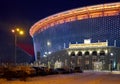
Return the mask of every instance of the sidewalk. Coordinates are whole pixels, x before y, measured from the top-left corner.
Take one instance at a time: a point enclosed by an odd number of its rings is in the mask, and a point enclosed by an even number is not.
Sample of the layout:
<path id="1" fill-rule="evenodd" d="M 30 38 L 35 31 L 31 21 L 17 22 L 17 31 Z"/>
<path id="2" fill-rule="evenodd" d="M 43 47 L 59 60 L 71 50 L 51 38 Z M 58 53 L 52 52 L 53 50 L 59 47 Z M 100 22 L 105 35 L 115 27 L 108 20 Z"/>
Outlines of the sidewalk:
<path id="1" fill-rule="evenodd" d="M 99 72 L 97 73 L 102 72 L 115 74 L 120 74 L 120 71 L 111 71 L 113 72 L 106 70 L 101 70 L 103 71 L 97 70 L 84 70 L 84 72 Z"/>

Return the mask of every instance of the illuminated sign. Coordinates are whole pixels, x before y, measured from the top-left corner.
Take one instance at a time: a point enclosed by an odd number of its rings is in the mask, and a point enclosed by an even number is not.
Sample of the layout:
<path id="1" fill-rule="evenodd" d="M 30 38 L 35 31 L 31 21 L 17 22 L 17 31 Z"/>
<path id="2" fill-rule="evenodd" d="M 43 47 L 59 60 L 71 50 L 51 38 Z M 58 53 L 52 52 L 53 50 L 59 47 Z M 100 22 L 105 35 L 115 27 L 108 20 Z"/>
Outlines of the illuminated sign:
<path id="1" fill-rule="evenodd" d="M 78 44 L 71 44 L 70 43 L 69 48 L 86 48 L 99 47 L 107 47 L 108 46 L 108 42 L 99 42 L 97 43 L 90 43 Z"/>
<path id="2" fill-rule="evenodd" d="M 91 43 L 91 39 L 85 39 L 84 42 L 86 44 Z"/>

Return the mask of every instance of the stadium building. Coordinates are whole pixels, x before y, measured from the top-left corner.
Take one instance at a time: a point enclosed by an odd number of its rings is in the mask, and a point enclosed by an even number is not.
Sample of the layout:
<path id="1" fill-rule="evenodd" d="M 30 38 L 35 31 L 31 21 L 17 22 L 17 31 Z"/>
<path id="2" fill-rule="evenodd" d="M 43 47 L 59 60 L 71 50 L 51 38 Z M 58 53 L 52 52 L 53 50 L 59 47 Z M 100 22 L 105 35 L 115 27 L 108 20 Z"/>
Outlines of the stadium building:
<path id="1" fill-rule="evenodd" d="M 120 54 L 119 49 L 120 51 L 120 2 L 116 2 L 118 3 L 99 4 L 101 5 L 88 6 L 80 8 L 78 8 L 66 11 L 52 15 L 41 20 L 37 22 L 32 26 L 30 30 L 30 34 L 33 38 L 35 55 L 35 59 L 38 60 L 40 59 L 43 63 L 45 62 L 49 67 L 54 66 L 55 62 L 60 61 L 62 62 L 64 66 L 68 66 L 73 67 L 80 66 L 84 68 L 82 69 L 92 69 L 107 70 L 113 68 L 119 70 Z"/>

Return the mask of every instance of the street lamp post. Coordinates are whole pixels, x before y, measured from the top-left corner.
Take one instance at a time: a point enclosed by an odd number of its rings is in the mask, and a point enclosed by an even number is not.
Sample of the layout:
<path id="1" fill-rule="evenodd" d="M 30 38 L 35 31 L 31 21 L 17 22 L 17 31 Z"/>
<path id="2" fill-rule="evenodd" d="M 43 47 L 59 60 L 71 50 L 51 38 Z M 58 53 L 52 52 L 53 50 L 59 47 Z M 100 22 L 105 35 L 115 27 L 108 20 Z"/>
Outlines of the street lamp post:
<path id="1" fill-rule="evenodd" d="M 50 64 L 48 59 L 48 55 L 51 54 L 50 49 L 49 49 L 51 45 L 51 42 L 49 41 L 47 41 L 47 67 L 50 68 Z"/>
<path id="2" fill-rule="evenodd" d="M 15 33 L 14 38 L 15 43 L 14 41 L 15 46 L 14 44 L 15 52 L 15 61 L 14 59 L 16 65 L 16 53 L 17 55 L 16 49 L 17 39 L 17 35 Z"/>
<path id="3" fill-rule="evenodd" d="M 16 29 L 12 29 L 12 33 L 14 34 L 14 62 L 16 65 L 16 60 L 17 52 L 16 48 L 17 44 L 17 36 L 19 35 L 23 35 L 24 33 L 24 31 L 19 29 L 20 28 L 14 28 Z"/>
<path id="4" fill-rule="evenodd" d="M 112 59 L 110 61 L 110 69 L 112 73 L 113 67 L 113 53 L 110 53 L 110 55 Z"/>
<path id="5" fill-rule="evenodd" d="M 47 41 L 47 55 L 52 53 L 50 51 L 51 43 L 50 41 Z"/>

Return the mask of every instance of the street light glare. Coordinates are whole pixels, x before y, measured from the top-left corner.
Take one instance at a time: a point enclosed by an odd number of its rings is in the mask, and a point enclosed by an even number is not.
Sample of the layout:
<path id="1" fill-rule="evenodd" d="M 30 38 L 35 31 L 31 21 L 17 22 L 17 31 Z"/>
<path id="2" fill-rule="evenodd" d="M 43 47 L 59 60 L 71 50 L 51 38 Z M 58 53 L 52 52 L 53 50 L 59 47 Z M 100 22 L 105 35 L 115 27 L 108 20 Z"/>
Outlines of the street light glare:
<path id="1" fill-rule="evenodd" d="M 111 56 L 113 56 L 113 53 L 110 53 Z"/>
<path id="2" fill-rule="evenodd" d="M 16 32 L 14 31 L 16 30 L 12 29 L 12 33 Z"/>
<path id="3" fill-rule="evenodd" d="M 15 59 L 14 57 L 15 61 L 15 65 L 16 63 L 17 50 L 16 48 L 17 42 L 17 36 L 19 35 L 23 35 L 24 33 L 24 31 L 18 28 L 16 28 L 11 30 L 12 32 L 13 34 L 14 32 L 14 39 L 15 37 L 14 41 L 15 49 L 14 54 L 15 52 Z"/>
<path id="4" fill-rule="evenodd" d="M 20 28 L 15 28 L 17 29 L 13 29 L 11 30 L 13 34 L 14 32 L 17 36 L 17 34 L 23 35 L 24 33 L 24 31 L 19 29 Z"/>
<path id="5" fill-rule="evenodd" d="M 51 44 L 51 42 L 49 40 L 47 43 L 47 46 L 50 46 Z"/>
<path id="6" fill-rule="evenodd" d="M 21 30 L 18 28 L 16 28 L 17 32 L 19 32 Z"/>
<path id="7" fill-rule="evenodd" d="M 22 35 L 25 33 L 22 31 L 20 31 L 19 34 Z"/>

